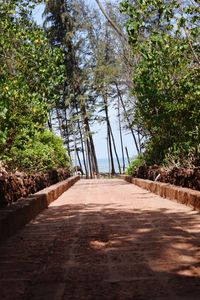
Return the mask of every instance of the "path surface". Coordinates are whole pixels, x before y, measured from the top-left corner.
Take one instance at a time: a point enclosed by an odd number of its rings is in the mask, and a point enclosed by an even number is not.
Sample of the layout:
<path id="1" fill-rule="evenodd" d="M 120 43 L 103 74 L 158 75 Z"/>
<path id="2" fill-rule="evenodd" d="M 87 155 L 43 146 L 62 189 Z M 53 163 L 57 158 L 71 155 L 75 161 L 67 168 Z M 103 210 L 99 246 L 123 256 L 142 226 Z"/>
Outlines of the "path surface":
<path id="1" fill-rule="evenodd" d="M 46 210 L 16 235 L 4 243 L 0 248 L 0 300 L 102 300 L 106 299 L 121 300 L 195 300 L 200 299 L 200 215 L 189 208 L 171 201 L 164 199 L 138 187 L 120 180 L 82 180 L 65 193 Z"/>

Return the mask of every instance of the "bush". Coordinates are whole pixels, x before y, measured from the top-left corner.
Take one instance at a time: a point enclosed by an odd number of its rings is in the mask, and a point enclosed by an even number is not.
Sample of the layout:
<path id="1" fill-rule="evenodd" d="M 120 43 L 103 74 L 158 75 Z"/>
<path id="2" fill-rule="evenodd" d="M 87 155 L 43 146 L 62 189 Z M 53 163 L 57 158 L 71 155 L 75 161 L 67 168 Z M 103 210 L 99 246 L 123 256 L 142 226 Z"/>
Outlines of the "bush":
<path id="1" fill-rule="evenodd" d="M 168 167 L 173 167 L 182 168 L 180 167 L 187 168 L 194 168 L 200 165 L 200 144 L 195 147 L 189 146 L 191 145 L 184 143 L 186 144 L 176 146 L 176 143 L 173 147 L 169 148 L 167 153 L 163 161 L 163 164 Z"/>
<path id="2" fill-rule="evenodd" d="M 29 172 L 36 171 L 45 171 L 49 169 L 55 168 L 70 167 L 70 161 L 65 149 L 63 146 L 62 140 L 51 132 L 44 130 L 39 132 L 37 131 L 33 134 L 27 135 L 27 132 L 17 137 L 16 138 L 11 148 L 9 155 L 7 155 L 6 160 L 11 170 L 16 169 Z"/>
<path id="3" fill-rule="evenodd" d="M 126 171 L 126 175 L 131 175 L 129 176 L 135 175 L 133 174 L 137 171 L 135 170 L 144 163 L 144 160 L 142 155 L 138 155 L 135 159 L 131 161 L 131 162 L 127 168 Z"/>

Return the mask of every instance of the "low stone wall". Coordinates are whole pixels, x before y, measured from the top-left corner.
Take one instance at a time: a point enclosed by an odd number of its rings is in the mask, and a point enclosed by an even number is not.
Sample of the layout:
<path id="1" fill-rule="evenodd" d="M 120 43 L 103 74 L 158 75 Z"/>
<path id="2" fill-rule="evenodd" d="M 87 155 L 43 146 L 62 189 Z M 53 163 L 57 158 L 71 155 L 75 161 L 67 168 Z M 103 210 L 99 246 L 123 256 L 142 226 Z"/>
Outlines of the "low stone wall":
<path id="1" fill-rule="evenodd" d="M 20 172 L 12 173 L 0 173 L 0 208 L 10 205 L 15 202 L 22 198 L 29 197 L 29 195 L 33 194 L 51 185 L 64 180 L 70 177 L 70 172 L 68 168 L 62 169 L 52 169 L 45 173 L 37 172 L 39 173 L 28 174 Z"/>
<path id="2" fill-rule="evenodd" d="M 133 174 L 131 174 L 132 177 L 144 179 L 153 180 L 153 182 L 158 175 L 159 175 L 158 181 L 161 182 L 184 187 L 200 191 L 200 167 L 188 168 L 176 168 L 178 167 L 168 168 L 162 167 L 155 165 L 151 166 L 143 165 L 134 170 Z"/>
<path id="3" fill-rule="evenodd" d="M 196 210 L 200 210 L 200 192 L 198 191 L 187 188 L 179 187 L 166 183 L 157 182 L 143 179 L 135 178 L 128 176 L 120 176 L 120 178 L 125 180 L 130 183 L 132 183 L 142 188 L 147 190 L 160 196 L 171 200 L 175 200 L 178 202 L 189 206 Z"/>
<path id="4" fill-rule="evenodd" d="M 0 242 L 6 239 L 14 234 L 21 228 L 40 213 L 43 209 L 48 208 L 48 206 L 51 202 L 55 200 L 63 193 L 67 190 L 81 178 L 79 176 L 69 177 L 68 179 L 53 185 L 42 190 L 32 195 L 27 198 L 22 199 L 15 203 L 11 205 L 0 210 Z"/>

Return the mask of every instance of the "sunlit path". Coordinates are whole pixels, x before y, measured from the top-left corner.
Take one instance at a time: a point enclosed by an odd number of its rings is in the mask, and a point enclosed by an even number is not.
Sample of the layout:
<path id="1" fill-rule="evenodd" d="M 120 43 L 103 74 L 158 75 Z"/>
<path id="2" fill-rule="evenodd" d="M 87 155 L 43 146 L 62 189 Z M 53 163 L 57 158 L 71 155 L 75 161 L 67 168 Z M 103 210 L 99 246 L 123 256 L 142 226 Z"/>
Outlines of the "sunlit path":
<path id="1" fill-rule="evenodd" d="M 139 300 L 147 299 L 170 300 L 199 300 L 200 292 L 200 215 L 186 206 L 167 200 L 120 180 L 82 180 L 77 183 L 34 220 L 15 236 L 3 244 L 0 248 L 0 300 L 58 300 L 79 299 L 88 300 L 103 299 L 124 300 L 128 299 Z"/>

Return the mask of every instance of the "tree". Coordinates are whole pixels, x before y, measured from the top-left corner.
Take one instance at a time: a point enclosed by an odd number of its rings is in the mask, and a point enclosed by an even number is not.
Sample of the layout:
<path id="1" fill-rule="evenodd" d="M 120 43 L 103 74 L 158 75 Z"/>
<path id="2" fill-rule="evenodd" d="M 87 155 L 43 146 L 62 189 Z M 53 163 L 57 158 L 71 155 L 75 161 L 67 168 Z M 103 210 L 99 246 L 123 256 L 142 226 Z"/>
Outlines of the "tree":
<path id="1" fill-rule="evenodd" d="M 37 26 L 32 20 L 30 14 L 33 6 L 24 1 L 6 1 L 0 3 L 0 42 L 1 46 L 0 51 L 0 61 L 1 65 L 0 76 L 0 88 L 1 92 L 0 101 L 1 112 L 0 117 L 0 159 L 6 160 L 7 163 L 9 160 L 12 167 L 13 158 L 13 149 L 22 148 L 27 140 L 30 144 L 34 142 L 34 137 L 40 132 L 44 131 L 47 120 L 48 107 L 52 100 L 59 97 L 59 86 L 62 79 L 61 76 L 62 65 L 56 63 L 62 59 L 62 53 L 57 49 L 51 49 L 42 29 Z M 24 166 L 18 166 L 23 168 Z"/>
<path id="2" fill-rule="evenodd" d="M 107 41 L 107 47 L 110 47 L 110 51 L 113 55 L 112 61 L 109 66 L 102 62 L 106 66 L 104 72 L 105 73 L 113 73 L 112 81 L 110 77 L 110 85 L 112 92 L 112 96 L 117 108 L 118 98 L 120 99 L 120 104 L 123 110 L 123 117 L 124 129 L 129 131 L 132 135 L 135 147 L 138 154 L 141 152 L 140 148 L 140 141 L 141 139 L 139 129 L 132 126 L 131 117 L 128 112 L 128 108 L 130 105 L 130 98 L 134 104 L 134 99 L 128 94 L 128 89 L 132 88 L 132 84 L 131 79 L 132 73 L 135 63 L 135 59 L 131 55 L 131 49 L 128 43 L 128 39 L 124 31 L 125 21 L 126 23 L 127 18 L 119 14 L 119 9 L 116 3 L 107 2 L 104 8 L 100 1 L 96 1 L 99 7 L 106 19 L 106 26 L 104 26 L 101 34 L 103 37 L 106 30 L 105 28 L 109 28 L 108 32 L 110 37 L 109 46 Z M 98 47 L 101 48 L 100 44 Z M 135 136 L 138 135 L 138 138 Z M 123 156 L 123 150 L 122 153 Z"/>
<path id="3" fill-rule="evenodd" d="M 94 176 L 94 173 L 98 174 L 98 167 L 92 133 L 90 127 L 90 114 L 89 109 L 93 104 L 93 99 L 91 102 L 91 95 L 88 80 L 88 70 L 90 67 L 87 60 L 89 50 L 87 48 L 88 46 L 86 37 L 87 35 L 87 23 L 83 15 L 87 14 L 85 5 L 83 1 L 77 1 L 76 3 L 72 3 L 69 1 L 48 1 L 46 4 L 45 14 L 46 18 L 45 23 L 48 35 L 53 47 L 59 47 L 63 52 L 65 59 L 65 76 L 62 95 L 58 104 L 57 102 L 57 108 L 61 111 L 62 125 L 62 130 L 65 130 L 65 136 L 67 143 L 67 147 L 70 155 L 70 134 L 72 137 L 76 126 L 79 129 L 81 150 L 85 167 L 86 175 L 88 178 L 86 163 L 86 159 L 88 156 L 88 161 L 87 165 L 90 166 L 90 176 Z M 70 128 L 70 124 L 74 123 L 74 119 L 77 124 Z M 65 119 L 68 114 L 69 119 Z M 85 143 L 85 149 L 82 147 Z"/>
<path id="4" fill-rule="evenodd" d="M 176 155 L 179 162 L 183 164 L 188 163 L 188 155 L 193 157 L 192 164 L 199 164 L 199 122 L 200 112 L 198 107 L 200 106 L 199 97 L 199 50 L 198 46 L 199 18 L 197 14 L 199 6 L 195 0 L 193 6 L 188 2 L 180 5 L 177 1 L 157 0 L 149 0 L 145 1 L 139 0 L 132 3 L 126 1 L 122 2 L 121 7 L 122 12 L 128 14 L 127 30 L 129 37 L 129 41 L 132 47 L 134 56 L 138 58 L 138 64 L 134 70 L 133 79 L 133 94 L 136 98 L 136 102 L 133 111 L 134 118 L 132 124 L 139 125 L 143 133 L 146 137 L 145 156 L 148 163 L 162 163 L 169 159 L 170 155 Z"/>

